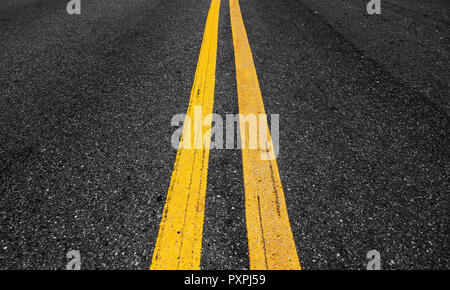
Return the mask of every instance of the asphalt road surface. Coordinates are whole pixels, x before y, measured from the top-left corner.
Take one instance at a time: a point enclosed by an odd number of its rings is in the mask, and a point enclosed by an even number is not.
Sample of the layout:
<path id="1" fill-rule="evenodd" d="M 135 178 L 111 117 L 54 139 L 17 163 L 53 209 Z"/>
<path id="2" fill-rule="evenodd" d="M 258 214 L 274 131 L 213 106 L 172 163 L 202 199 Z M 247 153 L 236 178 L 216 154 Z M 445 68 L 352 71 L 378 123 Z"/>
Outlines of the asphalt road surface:
<path id="1" fill-rule="evenodd" d="M 221 116 L 239 113 L 244 107 L 237 83 L 240 65 L 245 62 L 232 40 L 242 35 L 230 19 L 230 0 L 221 0 L 217 23 L 207 34 L 205 30 L 212 0 L 81 0 L 81 15 L 69 15 L 66 10 L 67 0 L 2 0 L 0 8 L 0 269 L 66 269 L 68 250 L 80 251 L 82 269 L 147 269 L 151 266 L 166 203 L 177 154 L 170 141 L 176 128 L 170 124 L 174 115 L 187 113 L 203 40 L 214 39 L 214 29 L 218 31 L 213 112 Z M 280 217 L 286 208 L 293 248 L 303 269 L 366 269 L 368 251 L 378 250 L 382 269 L 449 269 L 450 81 L 450 4 L 448 0 L 381 0 L 381 15 L 367 15 L 366 0 L 240 0 L 240 9 L 252 54 L 266 113 L 279 115 L 279 148 L 273 181 L 281 180 L 283 197 Z M 244 171 L 255 166 L 241 149 L 211 149 L 206 167 L 201 172 L 206 189 L 204 201 L 204 223 L 200 230 L 199 268 L 204 269 L 252 269 L 252 222 L 246 216 L 252 209 L 245 196 L 251 196 L 251 182 Z M 172 206 L 170 211 L 189 223 L 182 210 Z M 273 233 L 263 224 L 266 238 Z M 271 269 L 270 258 L 266 253 L 266 266 Z M 270 215 L 271 211 L 264 207 L 260 213 Z M 287 249 L 279 246 L 277 257 Z M 209 41 L 212 53 L 215 41 Z"/>

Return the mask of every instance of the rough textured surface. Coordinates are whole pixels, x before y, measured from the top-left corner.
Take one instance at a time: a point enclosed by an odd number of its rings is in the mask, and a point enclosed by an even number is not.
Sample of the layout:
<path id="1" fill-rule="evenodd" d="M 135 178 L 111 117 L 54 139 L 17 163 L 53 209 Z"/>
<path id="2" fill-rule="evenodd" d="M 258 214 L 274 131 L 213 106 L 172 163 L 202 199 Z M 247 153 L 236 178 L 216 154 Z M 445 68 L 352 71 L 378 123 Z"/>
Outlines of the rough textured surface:
<path id="1" fill-rule="evenodd" d="M 17 0 L 0 2 L 0 269 L 64 269 L 67 250 L 80 250 L 84 269 L 145 269 L 149 267 L 176 152 L 170 145 L 172 116 L 186 111 L 210 1 L 107 0 L 83 1 L 82 15 L 67 16 L 64 0 Z M 380 253 L 384 269 L 448 269 L 450 265 L 448 238 L 449 180 L 449 98 L 450 6 L 446 0 L 382 0 L 382 15 L 366 15 L 365 1 L 285 0 L 241 0 L 241 7 L 267 112 L 280 115 L 280 150 L 278 164 L 300 261 L 304 269 L 365 269 L 367 251 L 377 249 Z M 206 269 L 247 269 L 248 264 L 241 154 L 239 150 L 212 150 L 210 157 L 202 258 L 202 267 Z M 214 113 L 238 113 L 234 58 L 227 0 L 221 2 Z"/>

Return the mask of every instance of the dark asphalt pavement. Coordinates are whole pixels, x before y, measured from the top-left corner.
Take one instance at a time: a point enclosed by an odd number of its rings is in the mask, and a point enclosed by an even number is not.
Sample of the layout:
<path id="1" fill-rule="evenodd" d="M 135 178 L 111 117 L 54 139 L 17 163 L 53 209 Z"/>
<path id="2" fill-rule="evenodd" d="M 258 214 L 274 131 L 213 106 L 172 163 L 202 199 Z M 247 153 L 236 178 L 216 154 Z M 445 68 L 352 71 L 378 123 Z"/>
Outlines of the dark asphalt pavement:
<path id="1" fill-rule="evenodd" d="M 7 0 L 0 3 L 0 269 L 64 269 L 67 262 L 66 253 L 70 250 L 80 250 L 83 269 L 149 269 L 176 154 L 170 143 L 175 128 L 170 125 L 173 115 L 186 113 L 210 2 L 206 0 L 82 0 L 82 15 L 67 15 L 64 0 Z M 382 15 L 366 15 L 366 0 L 239 0 L 267 113 L 280 115 L 280 152 L 277 159 L 291 225 L 301 265 L 305 269 L 365 269 L 367 251 L 375 249 L 381 253 L 382 269 L 450 269 L 449 226 L 450 126 L 450 3 L 446 0 L 382 0 Z M 201 265 L 203 269 L 249 269 L 241 150 L 211 150 L 209 165 Z M 239 113 L 233 48 L 228 0 L 221 0 L 214 111 L 221 115 Z"/>

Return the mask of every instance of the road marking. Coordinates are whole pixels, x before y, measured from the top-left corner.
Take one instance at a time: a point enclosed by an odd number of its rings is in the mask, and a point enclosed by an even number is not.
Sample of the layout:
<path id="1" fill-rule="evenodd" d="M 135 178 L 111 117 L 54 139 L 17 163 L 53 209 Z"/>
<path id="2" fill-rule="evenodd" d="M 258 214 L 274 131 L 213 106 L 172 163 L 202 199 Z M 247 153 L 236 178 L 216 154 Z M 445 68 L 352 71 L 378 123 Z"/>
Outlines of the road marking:
<path id="1" fill-rule="evenodd" d="M 183 149 L 181 145 L 185 136 L 189 133 L 195 144 L 202 142 L 200 134 L 191 135 L 197 130 L 187 130 L 188 126 L 184 126 L 183 133 L 177 155 L 156 243 L 150 270 L 165 269 L 200 269 L 201 250 L 207 175 L 208 167 L 210 138 L 205 138 L 204 147 L 199 145 L 200 149 Z M 194 118 L 194 112 L 201 106 L 202 115 L 205 116 L 212 113 L 213 108 L 216 62 L 220 0 L 212 0 L 209 10 L 204 32 L 203 39 L 187 112 L 186 120 L 197 120 L 193 127 L 201 129 L 202 137 L 210 130 L 212 121 L 202 123 L 202 118 Z M 189 148 L 198 148 L 196 145 Z"/>
<path id="2" fill-rule="evenodd" d="M 250 149 L 242 147 L 242 154 L 245 192 L 246 216 L 249 249 L 250 269 L 301 269 L 289 220 L 282 186 L 275 157 L 273 150 L 267 152 L 258 145 L 258 149 Z M 242 17 L 238 0 L 230 0 L 230 11 L 235 57 L 239 110 L 240 114 L 246 115 L 251 114 L 265 114 L 265 110 L 254 63 Z M 245 140 L 246 136 L 245 128 L 241 127 L 241 143 L 246 144 Z M 261 125 L 266 127 L 268 142 L 272 141 L 267 123 Z M 268 154 L 271 160 L 261 160 L 261 154 Z"/>

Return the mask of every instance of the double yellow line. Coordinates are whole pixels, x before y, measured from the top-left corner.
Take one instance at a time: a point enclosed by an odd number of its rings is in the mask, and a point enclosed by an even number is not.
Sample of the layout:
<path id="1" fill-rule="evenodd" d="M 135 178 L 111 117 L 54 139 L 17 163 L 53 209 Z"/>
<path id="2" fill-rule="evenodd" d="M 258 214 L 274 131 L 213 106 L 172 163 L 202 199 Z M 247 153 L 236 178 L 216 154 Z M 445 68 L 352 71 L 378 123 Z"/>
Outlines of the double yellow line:
<path id="1" fill-rule="evenodd" d="M 186 121 L 194 120 L 193 126 L 198 130 L 190 130 L 190 126 L 184 126 L 177 155 L 150 269 L 200 269 L 201 251 L 210 138 L 208 134 L 211 128 L 211 120 L 195 122 L 193 107 L 202 106 L 202 116 L 211 115 L 213 107 L 220 0 L 212 0 L 208 15 L 201 49 L 187 113 Z M 249 249 L 250 269 L 300 269 L 300 266 L 287 212 L 283 190 L 274 153 L 263 149 L 249 149 L 246 145 L 242 150 L 245 194 L 246 216 Z M 235 58 L 239 108 L 240 114 L 245 116 L 249 114 L 265 114 L 265 110 L 254 63 L 243 21 L 238 0 L 230 0 L 230 10 Z M 201 142 L 203 146 L 183 148 L 183 139 L 188 138 L 196 143 Z M 245 144 L 246 133 L 245 128 L 241 126 L 241 143 Z M 262 124 L 265 128 L 267 138 L 270 144 L 270 133 L 266 122 Z M 260 158 L 266 154 L 266 158 Z"/>

